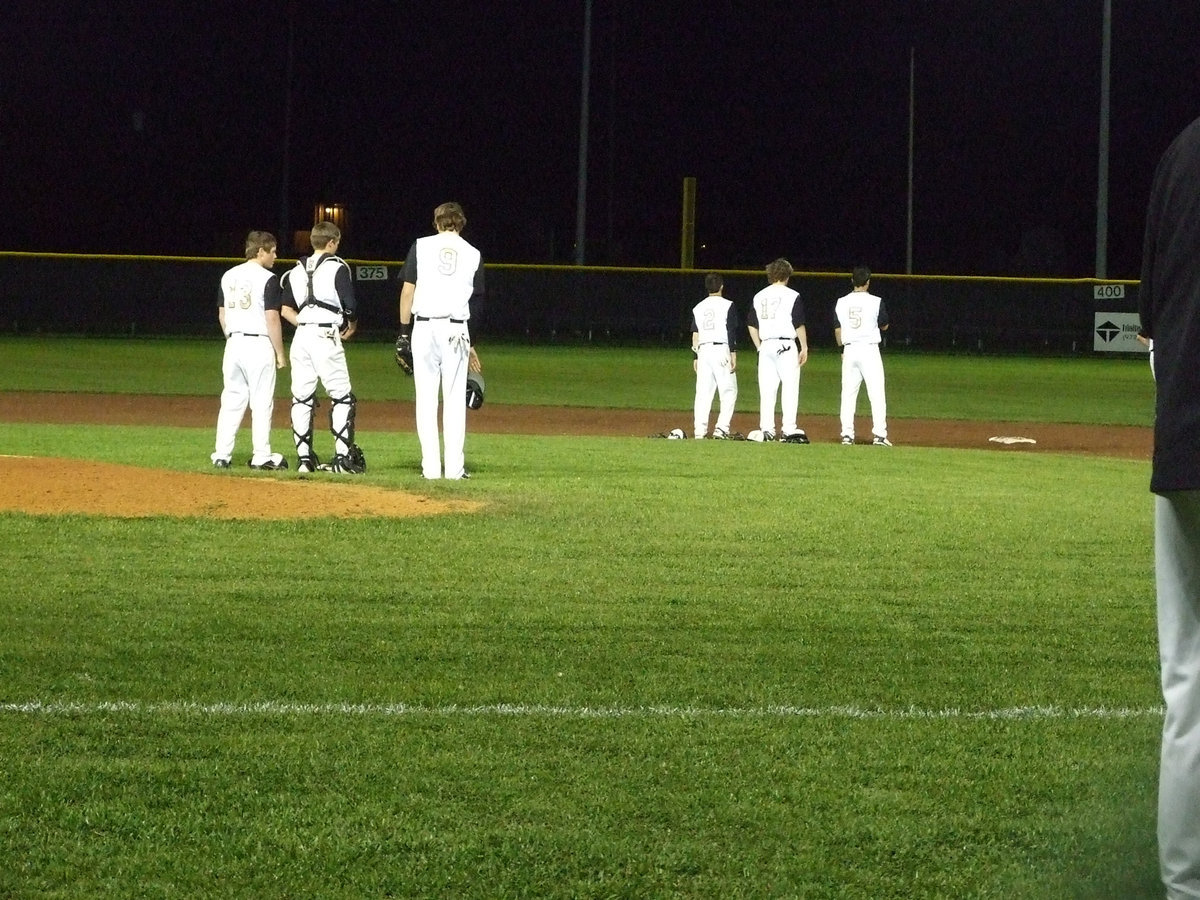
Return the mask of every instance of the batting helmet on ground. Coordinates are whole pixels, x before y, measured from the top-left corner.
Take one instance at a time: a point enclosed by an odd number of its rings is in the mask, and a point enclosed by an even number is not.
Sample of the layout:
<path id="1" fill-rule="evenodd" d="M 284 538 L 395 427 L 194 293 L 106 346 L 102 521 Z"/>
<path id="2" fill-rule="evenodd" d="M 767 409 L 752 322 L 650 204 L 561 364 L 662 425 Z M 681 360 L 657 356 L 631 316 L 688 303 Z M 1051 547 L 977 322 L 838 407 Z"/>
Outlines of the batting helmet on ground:
<path id="1" fill-rule="evenodd" d="M 468 372 L 467 376 L 466 397 L 466 402 L 469 409 L 478 409 L 483 405 L 485 392 L 484 378 L 480 373 Z"/>

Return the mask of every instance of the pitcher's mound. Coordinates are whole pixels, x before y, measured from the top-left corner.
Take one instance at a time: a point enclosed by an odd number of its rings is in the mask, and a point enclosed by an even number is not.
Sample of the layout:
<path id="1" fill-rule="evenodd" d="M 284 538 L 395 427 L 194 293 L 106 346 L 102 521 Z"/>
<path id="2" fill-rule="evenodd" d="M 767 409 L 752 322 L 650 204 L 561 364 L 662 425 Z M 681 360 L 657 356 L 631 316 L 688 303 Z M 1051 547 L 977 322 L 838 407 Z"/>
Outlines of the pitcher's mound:
<path id="1" fill-rule="evenodd" d="M 160 516 L 232 519 L 293 519 L 331 517 L 409 517 L 478 510 L 483 504 L 464 500 L 440 500 L 358 483 L 334 476 L 307 479 L 222 473 L 187 473 L 117 464 L 58 458 L 0 456 L 0 510 L 39 514 L 84 514 L 119 517 L 145 517 Z"/>

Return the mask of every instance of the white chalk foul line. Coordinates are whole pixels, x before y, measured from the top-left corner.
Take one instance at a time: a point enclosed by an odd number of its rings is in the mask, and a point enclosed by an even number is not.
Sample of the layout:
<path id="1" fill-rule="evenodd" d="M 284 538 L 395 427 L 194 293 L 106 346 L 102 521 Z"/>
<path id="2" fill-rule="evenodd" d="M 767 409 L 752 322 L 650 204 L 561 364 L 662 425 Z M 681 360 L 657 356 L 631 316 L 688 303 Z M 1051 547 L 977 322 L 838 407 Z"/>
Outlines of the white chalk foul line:
<path id="1" fill-rule="evenodd" d="M 759 707 L 633 706 L 563 706 L 528 704 L 440 705 L 402 704 L 295 703 L 275 701 L 202 703 L 185 701 L 169 702 L 107 701 L 90 702 L 34 701 L 19 703 L 0 703 L 0 713 L 46 716 L 81 716 L 118 714 L 162 716 L 247 717 L 505 717 L 584 719 L 722 718 L 745 719 L 1014 720 L 1080 719 L 1111 720 L 1163 717 L 1163 707 L 1088 707 L 1022 706 L 985 710 L 950 708 L 937 709 L 916 707 L 892 708 L 845 706 L 811 707 L 772 705 Z"/>

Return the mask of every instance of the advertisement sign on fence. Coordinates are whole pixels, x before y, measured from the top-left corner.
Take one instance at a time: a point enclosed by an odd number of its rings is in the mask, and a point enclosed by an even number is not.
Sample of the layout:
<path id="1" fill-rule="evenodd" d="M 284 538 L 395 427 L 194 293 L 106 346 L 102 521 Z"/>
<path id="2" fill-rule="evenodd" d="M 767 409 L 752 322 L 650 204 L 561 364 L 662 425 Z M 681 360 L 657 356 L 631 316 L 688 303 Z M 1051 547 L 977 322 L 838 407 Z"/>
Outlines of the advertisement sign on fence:
<path id="1" fill-rule="evenodd" d="M 1093 333 L 1094 342 L 1093 349 L 1099 352 L 1148 353 L 1148 347 L 1137 340 L 1137 335 L 1140 330 L 1140 318 L 1137 313 L 1123 312 L 1096 312 Z"/>

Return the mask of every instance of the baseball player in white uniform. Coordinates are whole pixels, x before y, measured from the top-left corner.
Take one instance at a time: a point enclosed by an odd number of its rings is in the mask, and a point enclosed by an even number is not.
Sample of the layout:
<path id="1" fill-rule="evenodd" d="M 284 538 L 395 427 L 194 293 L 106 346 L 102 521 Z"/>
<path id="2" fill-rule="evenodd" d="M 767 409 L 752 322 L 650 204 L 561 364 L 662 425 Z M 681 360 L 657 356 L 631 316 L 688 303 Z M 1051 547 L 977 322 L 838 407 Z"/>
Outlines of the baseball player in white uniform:
<path id="1" fill-rule="evenodd" d="M 416 239 L 406 255 L 399 305 L 401 336 L 410 335 L 414 378 L 416 427 L 421 450 L 422 473 L 426 479 L 459 479 L 471 477 L 465 468 L 466 396 L 468 370 L 481 373 L 481 364 L 468 332 L 472 298 L 481 298 L 485 289 L 481 252 L 460 236 L 467 220 L 460 204 L 450 202 L 439 205 L 434 212 L 435 234 Z M 438 403 L 439 387 L 441 392 L 444 467 L 438 429 Z"/>
<path id="2" fill-rule="evenodd" d="M 343 343 L 352 337 L 356 329 L 356 302 L 349 265 L 336 254 L 340 245 L 341 231 L 333 222 L 322 221 L 313 226 L 310 237 L 314 253 L 299 259 L 295 267 L 283 276 L 284 298 L 282 316 L 297 328 L 290 347 L 292 408 L 291 422 L 298 458 L 298 471 L 305 474 L 320 470 L 359 475 L 366 470 L 365 456 L 355 442 L 356 398 L 352 390 Z M 334 438 L 334 456 L 329 464 L 321 464 L 313 446 L 313 436 L 318 382 L 324 386 L 330 400 L 330 429 Z"/>
<path id="3" fill-rule="evenodd" d="M 781 257 L 765 267 L 769 285 L 755 294 L 748 317 L 748 332 L 759 354 L 758 379 L 760 395 L 760 421 L 761 441 L 771 441 L 777 439 L 793 443 L 809 443 L 807 435 L 797 422 L 802 367 L 808 360 L 808 346 L 803 303 L 797 291 L 786 285 L 793 272 L 792 265 Z M 775 407 L 777 394 L 781 405 L 781 431 L 775 431 Z M 760 439 L 753 432 L 750 439 Z"/>
<path id="4" fill-rule="evenodd" d="M 694 434 L 697 439 L 707 438 L 709 419 L 714 395 L 719 395 L 719 410 L 716 425 L 712 433 L 713 439 L 729 439 L 738 390 L 736 375 L 738 318 L 733 303 L 723 296 L 724 283 L 721 274 L 710 273 L 705 276 L 705 285 L 708 295 L 693 308 L 692 345 L 696 383 L 694 407 Z"/>
<path id="5" fill-rule="evenodd" d="M 216 468 L 230 468 L 236 435 L 248 405 L 251 412 L 253 454 L 249 462 L 250 468 L 271 470 L 288 468 L 287 460 L 280 454 L 272 453 L 269 441 L 277 370 L 288 365 L 284 353 L 280 315 L 282 298 L 279 280 L 271 271 L 276 259 L 277 241 L 271 233 L 251 230 L 245 242 L 245 261 L 223 273 L 220 284 L 221 295 L 218 318 L 226 340 L 222 366 L 223 383 L 212 463 Z"/>
<path id="6" fill-rule="evenodd" d="M 846 446 L 855 444 L 855 411 L 861 386 L 865 383 L 872 414 L 873 446 L 892 446 L 888 438 L 884 371 L 880 350 L 882 334 L 888 327 L 889 319 L 883 300 L 870 292 L 870 270 L 862 265 L 854 269 L 851 276 L 852 291 L 836 300 L 835 311 L 838 325 L 835 329 L 835 341 L 843 348 L 840 414 L 841 443 Z"/>

